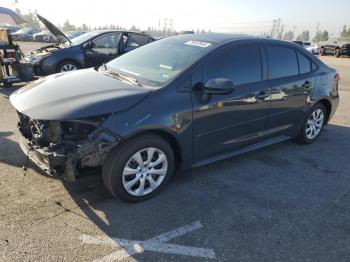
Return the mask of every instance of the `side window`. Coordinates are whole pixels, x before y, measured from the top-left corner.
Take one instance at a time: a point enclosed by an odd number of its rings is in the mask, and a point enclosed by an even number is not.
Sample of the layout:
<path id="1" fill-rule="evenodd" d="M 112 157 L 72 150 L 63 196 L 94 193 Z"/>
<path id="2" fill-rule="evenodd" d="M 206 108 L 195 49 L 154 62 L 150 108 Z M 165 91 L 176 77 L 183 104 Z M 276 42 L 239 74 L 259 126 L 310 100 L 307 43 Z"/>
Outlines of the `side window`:
<path id="1" fill-rule="evenodd" d="M 311 71 L 311 63 L 310 59 L 309 59 L 304 55 L 298 52 L 297 53 L 299 65 L 299 70 L 300 74 L 302 74 L 307 73 Z"/>
<path id="2" fill-rule="evenodd" d="M 268 69 L 269 79 L 281 78 L 295 75 L 299 75 L 298 64 L 296 53 L 293 49 L 286 47 L 270 45 L 271 46 L 267 46 Z"/>
<path id="3" fill-rule="evenodd" d="M 225 78 L 229 79 L 236 85 L 251 83 L 259 81 L 262 79 L 262 66 L 260 53 L 258 45 L 241 45 L 239 46 L 234 46 L 229 50 L 224 52 L 216 57 L 206 66 L 205 71 L 205 80 L 207 81 L 213 78 Z"/>
<path id="4" fill-rule="evenodd" d="M 130 36 L 127 46 L 134 47 L 138 47 L 146 44 L 148 39 L 148 36 L 140 34 L 137 34 L 131 33 Z"/>
<path id="5" fill-rule="evenodd" d="M 94 40 L 93 41 L 94 45 L 94 49 L 116 49 L 119 36 L 119 34 L 108 34 L 103 36 L 102 36 Z"/>

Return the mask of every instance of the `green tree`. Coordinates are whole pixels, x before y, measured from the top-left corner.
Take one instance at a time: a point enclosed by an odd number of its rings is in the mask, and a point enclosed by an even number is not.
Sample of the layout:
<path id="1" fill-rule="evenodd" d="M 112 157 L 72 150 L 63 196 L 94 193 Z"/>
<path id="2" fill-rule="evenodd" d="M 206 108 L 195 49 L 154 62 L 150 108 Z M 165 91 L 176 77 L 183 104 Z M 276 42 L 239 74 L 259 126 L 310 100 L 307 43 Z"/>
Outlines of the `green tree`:
<path id="1" fill-rule="evenodd" d="M 345 26 L 344 24 L 343 29 L 340 35 L 342 37 L 350 37 L 350 26 L 348 29 L 346 25 Z"/>
<path id="2" fill-rule="evenodd" d="M 40 28 L 41 28 L 40 22 L 39 21 L 35 13 L 36 13 L 36 11 L 34 12 L 29 11 L 27 14 L 22 14 L 20 10 L 17 7 L 14 11 L 23 17 L 27 22 L 27 23 L 22 25 L 23 27 Z"/>
<path id="3" fill-rule="evenodd" d="M 328 41 L 329 37 L 329 35 L 328 31 L 324 30 L 322 33 L 322 31 L 318 31 L 313 39 L 313 42 L 323 42 Z"/>
<path id="4" fill-rule="evenodd" d="M 303 30 L 302 33 L 297 36 L 296 40 L 303 41 L 308 41 L 310 40 L 309 31 L 307 30 Z"/>
<path id="5" fill-rule="evenodd" d="M 130 31 L 139 31 L 139 30 L 134 24 L 130 29 Z"/>
<path id="6" fill-rule="evenodd" d="M 64 23 L 61 29 L 64 31 L 75 31 L 76 29 L 76 27 L 68 21 L 68 18 Z"/>
<path id="7" fill-rule="evenodd" d="M 283 37 L 284 40 L 293 40 L 294 38 L 294 32 L 292 31 L 289 31 L 285 32 L 285 33 Z"/>

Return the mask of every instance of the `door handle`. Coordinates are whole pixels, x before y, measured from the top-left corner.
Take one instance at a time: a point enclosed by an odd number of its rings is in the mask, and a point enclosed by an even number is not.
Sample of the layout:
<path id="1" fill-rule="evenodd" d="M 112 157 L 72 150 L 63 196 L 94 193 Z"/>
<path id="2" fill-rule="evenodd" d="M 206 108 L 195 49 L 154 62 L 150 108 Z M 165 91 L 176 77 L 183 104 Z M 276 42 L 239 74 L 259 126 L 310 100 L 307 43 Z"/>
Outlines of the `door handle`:
<path id="1" fill-rule="evenodd" d="M 301 86 L 305 89 L 310 89 L 312 86 L 312 82 L 308 81 L 304 81 L 306 82 Z"/>
<path id="2" fill-rule="evenodd" d="M 263 100 L 268 97 L 270 96 L 270 92 L 262 91 L 258 93 L 255 97 L 256 100 Z"/>

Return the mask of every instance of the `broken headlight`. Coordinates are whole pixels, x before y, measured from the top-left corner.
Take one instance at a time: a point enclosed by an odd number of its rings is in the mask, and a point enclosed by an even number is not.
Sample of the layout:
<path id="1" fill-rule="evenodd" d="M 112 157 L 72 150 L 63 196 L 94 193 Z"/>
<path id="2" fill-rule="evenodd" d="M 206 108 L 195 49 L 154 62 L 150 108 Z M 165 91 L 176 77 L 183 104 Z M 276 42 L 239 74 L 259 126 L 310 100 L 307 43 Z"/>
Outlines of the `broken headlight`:
<path id="1" fill-rule="evenodd" d="M 64 121 L 60 122 L 60 124 L 62 128 L 62 139 L 67 140 L 72 140 L 76 141 L 83 140 L 87 139 L 88 135 L 92 133 L 95 129 L 101 125 L 101 123 L 107 119 L 108 115 L 100 115 L 102 116 L 97 116 L 80 119 L 68 121 Z"/>

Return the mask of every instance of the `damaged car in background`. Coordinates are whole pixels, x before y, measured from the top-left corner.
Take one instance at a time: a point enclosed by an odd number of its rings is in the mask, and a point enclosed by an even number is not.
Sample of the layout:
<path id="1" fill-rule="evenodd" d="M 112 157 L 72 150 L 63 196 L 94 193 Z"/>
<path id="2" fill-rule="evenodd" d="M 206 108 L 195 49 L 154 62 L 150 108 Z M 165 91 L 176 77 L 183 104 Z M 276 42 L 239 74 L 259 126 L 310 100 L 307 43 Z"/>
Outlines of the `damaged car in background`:
<path id="1" fill-rule="evenodd" d="M 303 144 L 314 143 L 337 108 L 339 102 L 338 89 L 339 74 L 303 48 L 295 44 L 276 40 L 208 33 L 179 35 L 162 39 L 141 47 L 99 67 L 52 75 L 38 80 L 14 92 L 9 99 L 18 112 L 21 137 L 21 147 L 27 156 L 49 174 L 60 176 L 70 181 L 83 174 L 81 169 L 102 166 L 102 179 L 106 187 L 112 195 L 126 201 L 141 201 L 154 196 L 167 184 L 176 169 L 184 170 L 243 153 L 292 138 Z"/>
<path id="2" fill-rule="evenodd" d="M 40 76 L 44 76 L 56 73 L 70 71 L 98 66 L 111 60 L 121 55 L 155 40 L 148 35 L 140 32 L 123 31 L 113 30 L 97 30 L 82 34 L 71 31 L 66 35 L 48 20 L 37 14 L 38 18 L 53 35 L 58 43 L 53 44 L 42 47 L 29 53 L 25 56 L 25 60 L 33 65 L 35 75 Z"/>

